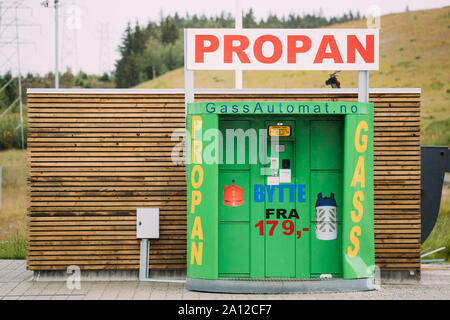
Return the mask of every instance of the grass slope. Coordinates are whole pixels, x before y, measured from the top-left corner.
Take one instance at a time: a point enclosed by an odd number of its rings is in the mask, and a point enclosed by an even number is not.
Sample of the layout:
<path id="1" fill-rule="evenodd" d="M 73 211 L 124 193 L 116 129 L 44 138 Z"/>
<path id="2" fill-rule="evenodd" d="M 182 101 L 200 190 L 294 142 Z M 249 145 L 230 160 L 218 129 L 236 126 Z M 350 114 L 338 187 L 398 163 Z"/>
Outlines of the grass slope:
<path id="1" fill-rule="evenodd" d="M 2 198 L 0 210 L 0 259 L 22 259 L 26 257 L 26 223 L 27 201 L 27 176 L 26 151 L 18 150 L 0 151 L 0 166 L 2 166 Z"/>
<path id="2" fill-rule="evenodd" d="M 450 144 L 450 60 L 448 56 L 450 49 L 450 6 L 438 9 L 415 11 L 386 15 L 381 17 L 380 41 L 380 70 L 371 72 L 370 77 L 370 87 L 388 87 L 422 88 L 422 144 L 433 144 L 446 145 Z M 243 87 L 248 88 L 324 88 L 329 72 L 325 71 L 245 71 L 243 77 Z M 195 71 L 195 88 L 234 88 L 234 71 Z M 136 88 L 184 88 L 183 69 L 176 69 L 153 80 L 142 83 Z M 357 87 L 357 71 L 346 71 L 339 74 L 342 88 Z M 366 28 L 365 20 L 359 20 L 333 26 L 330 28 Z"/>
<path id="3" fill-rule="evenodd" d="M 431 248 L 428 252 L 433 249 L 437 249 L 441 247 L 446 247 L 446 249 L 428 256 L 424 257 L 424 259 L 445 259 L 445 261 L 450 261 L 450 185 L 444 185 L 443 190 L 441 203 L 439 215 L 433 230 L 422 246 L 422 250 L 429 247 Z"/>

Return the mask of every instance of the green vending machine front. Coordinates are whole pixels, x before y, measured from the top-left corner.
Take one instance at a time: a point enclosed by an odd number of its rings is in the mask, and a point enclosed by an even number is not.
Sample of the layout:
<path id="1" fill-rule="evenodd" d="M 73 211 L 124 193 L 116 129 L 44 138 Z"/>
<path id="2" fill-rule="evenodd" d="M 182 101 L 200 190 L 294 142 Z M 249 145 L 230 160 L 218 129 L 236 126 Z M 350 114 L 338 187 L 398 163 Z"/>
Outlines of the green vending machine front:
<path id="1" fill-rule="evenodd" d="M 224 163 L 219 164 L 219 203 L 218 207 L 219 221 L 218 238 L 219 236 L 219 247 L 218 256 L 219 268 L 218 272 L 221 277 L 250 277 L 250 227 L 251 201 L 249 201 L 251 194 L 251 183 L 249 157 L 249 149 L 245 148 L 238 151 L 238 136 L 234 134 L 237 130 L 247 131 L 250 127 L 250 120 L 243 120 L 229 119 L 226 121 L 219 121 L 219 128 L 224 138 L 221 153 L 225 159 Z M 226 137 L 227 129 L 230 134 L 228 140 Z M 244 141 L 248 138 L 241 137 Z"/>
<path id="2" fill-rule="evenodd" d="M 193 290 L 247 292 L 263 292 L 269 282 L 253 282 L 259 280 L 270 280 L 280 284 L 279 288 L 285 288 L 287 279 L 298 281 L 288 285 L 305 289 L 313 278 L 335 280 L 332 284 L 343 287 L 350 285 L 354 289 L 370 287 L 363 281 L 373 278 L 374 258 L 373 219 L 373 120 L 371 104 L 348 102 L 325 103 L 321 102 L 267 103 L 267 108 L 260 102 L 191 103 L 187 119 L 188 134 L 187 145 L 189 163 L 187 167 L 188 195 L 188 257 L 187 287 Z M 323 282 L 315 282 L 311 288 Z"/>
<path id="3" fill-rule="evenodd" d="M 288 219 L 289 213 L 296 209 L 295 174 L 295 121 L 278 120 L 280 121 L 265 121 L 265 127 L 268 133 L 268 140 L 267 147 L 269 159 L 268 167 L 260 166 L 259 171 L 269 170 L 269 175 L 265 176 L 264 187 L 266 196 L 264 202 L 265 206 L 264 215 L 266 231 L 264 235 L 265 237 L 265 277 L 269 278 L 276 277 L 290 278 L 295 277 L 296 253 L 296 240 L 293 234 L 295 229 L 296 219 Z M 281 229 L 288 229 L 284 231 L 280 232 Z M 276 143 L 272 142 L 275 137 Z"/>
<path id="4" fill-rule="evenodd" d="M 311 268 L 311 277 L 319 277 L 323 275 L 338 277 L 342 277 L 342 208 L 342 172 L 344 155 L 343 148 L 343 134 L 344 130 L 343 119 L 338 120 L 310 120 L 310 190 L 310 194 L 311 248 Z"/>

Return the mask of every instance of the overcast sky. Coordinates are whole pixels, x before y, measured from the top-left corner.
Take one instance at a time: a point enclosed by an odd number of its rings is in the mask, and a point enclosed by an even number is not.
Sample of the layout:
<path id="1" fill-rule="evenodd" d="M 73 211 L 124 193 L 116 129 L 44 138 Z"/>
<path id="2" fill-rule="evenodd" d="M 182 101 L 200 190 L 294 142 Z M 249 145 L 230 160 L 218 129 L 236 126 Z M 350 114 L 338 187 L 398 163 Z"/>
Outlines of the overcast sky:
<path id="1" fill-rule="evenodd" d="M 186 13 L 197 14 L 216 15 L 223 11 L 235 13 L 235 1 L 199 0 L 128 0 L 124 1 L 112 0 L 59 0 L 66 5 L 60 11 L 60 71 L 64 71 L 68 65 L 75 72 L 81 69 L 89 73 L 97 73 L 114 70 L 114 63 L 119 57 L 117 49 L 126 26 L 130 20 L 133 24 L 136 20 L 145 25 L 149 20 L 158 21 L 161 13 L 165 15 L 178 13 L 183 17 Z M 253 8 L 255 15 L 258 19 L 265 18 L 270 12 L 280 16 L 289 14 L 318 13 L 321 8 L 326 17 L 340 15 L 350 10 L 364 14 L 369 6 L 378 5 L 382 15 L 397 12 L 403 12 L 408 5 L 409 11 L 442 7 L 450 4 L 450 0 L 380 0 L 370 1 L 340 0 L 332 1 L 316 0 L 312 1 L 288 0 L 241 0 L 241 5 L 244 11 Z M 24 9 L 17 11 L 23 24 L 37 24 L 33 26 L 23 26 L 19 29 L 22 73 L 30 72 L 43 74 L 54 69 L 54 9 L 41 6 L 42 0 L 24 0 Z M 0 73 L 6 68 L 17 68 L 17 60 L 14 56 L 16 46 L 0 46 Z M 15 28 L 9 27 L 2 34 L 0 25 L 0 42 L 15 36 Z M 13 16 L 13 10 L 3 15 L 2 24 L 7 24 Z M 52 4 L 54 0 L 48 0 Z"/>

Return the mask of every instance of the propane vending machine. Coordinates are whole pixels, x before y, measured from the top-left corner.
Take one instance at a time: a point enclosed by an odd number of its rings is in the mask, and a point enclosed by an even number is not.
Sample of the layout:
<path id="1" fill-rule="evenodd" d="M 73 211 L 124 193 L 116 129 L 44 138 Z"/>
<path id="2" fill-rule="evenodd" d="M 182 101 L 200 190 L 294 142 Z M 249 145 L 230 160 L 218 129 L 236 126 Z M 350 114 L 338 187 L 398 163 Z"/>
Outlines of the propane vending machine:
<path id="1" fill-rule="evenodd" d="M 188 231 L 187 288 L 192 290 L 230 292 L 279 292 L 365 290 L 371 289 L 374 269 L 373 194 L 373 106 L 368 103 L 344 102 L 213 102 L 188 104 L 187 123 L 187 135 Z"/>

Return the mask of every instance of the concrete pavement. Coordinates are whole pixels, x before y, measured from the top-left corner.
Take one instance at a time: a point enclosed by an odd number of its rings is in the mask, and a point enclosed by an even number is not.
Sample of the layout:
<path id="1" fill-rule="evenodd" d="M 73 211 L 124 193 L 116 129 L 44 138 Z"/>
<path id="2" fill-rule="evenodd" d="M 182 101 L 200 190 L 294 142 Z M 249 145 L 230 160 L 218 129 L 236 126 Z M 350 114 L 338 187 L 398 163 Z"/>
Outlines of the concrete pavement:
<path id="1" fill-rule="evenodd" d="M 246 300 L 263 300 L 292 299 L 296 300 L 325 299 L 437 299 L 450 299 L 450 265 L 424 265 L 422 269 L 422 281 L 417 284 L 410 284 L 382 285 L 380 290 L 365 292 L 294 294 L 222 294 L 187 291 L 183 283 L 120 281 L 81 281 L 79 289 L 69 287 L 66 281 L 32 281 L 33 272 L 26 270 L 26 260 L 0 260 L 0 299 L 7 300 L 50 300 L 65 300 L 69 299 L 84 300 L 96 299 L 105 300 L 199 300 L 203 299 L 214 300 L 229 300 L 233 299 Z"/>

